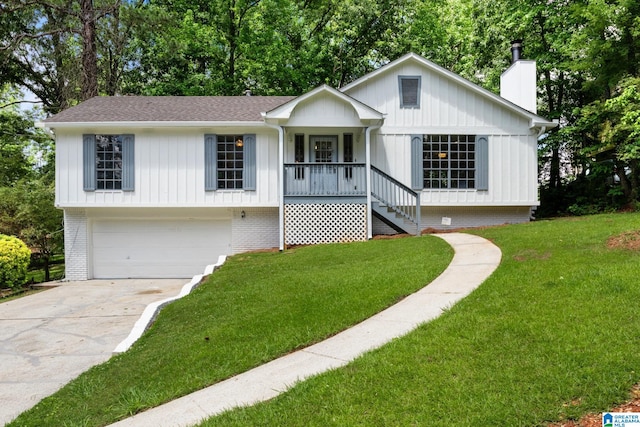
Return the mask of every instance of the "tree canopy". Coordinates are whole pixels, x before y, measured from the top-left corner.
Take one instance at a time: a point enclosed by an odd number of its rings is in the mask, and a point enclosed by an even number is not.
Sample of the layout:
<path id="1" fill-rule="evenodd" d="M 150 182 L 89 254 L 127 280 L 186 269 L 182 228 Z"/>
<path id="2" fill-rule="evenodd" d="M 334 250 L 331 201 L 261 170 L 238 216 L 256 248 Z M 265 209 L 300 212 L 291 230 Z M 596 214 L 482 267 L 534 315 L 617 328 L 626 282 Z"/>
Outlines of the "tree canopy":
<path id="1" fill-rule="evenodd" d="M 510 40 L 523 39 L 525 58 L 536 59 L 538 66 L 538 113 L 561 124 L 540 140 L 541 215 L 564 213 L 588 191 L 594 198 L 593 181 L 598 181 L 595 206 L 607 210 L 638 201 L 638 171 L 637 84 L 640 77 L 640 4 L 635 0 L 333 0 L 213 0 L 209 1 L 171 0 L 6 0 L 0 4 L 0 79 L 8 88 L 28 90 L 42 101 L 42 109 L 49 115 L 97 94 L 188 95 L 242 95 L 247 91 L 259 95 L 297 95 L 325 83 L 338 88 L 411 50 L 497 93 L 500 75 L 510 64 Z M 10 181 L 19 179 L 24 171 L 19 162 L 22 153 L 6 148 L 4 174 Z M 25 122 L 3 116 L 5 133 L 20 134 L 30 126 Z M 617 178 L 612 181 L 610 173 L 597 174 L 606 164 Z M 611 191 L 623 193 L 623 197 L 610 198 Z"/>

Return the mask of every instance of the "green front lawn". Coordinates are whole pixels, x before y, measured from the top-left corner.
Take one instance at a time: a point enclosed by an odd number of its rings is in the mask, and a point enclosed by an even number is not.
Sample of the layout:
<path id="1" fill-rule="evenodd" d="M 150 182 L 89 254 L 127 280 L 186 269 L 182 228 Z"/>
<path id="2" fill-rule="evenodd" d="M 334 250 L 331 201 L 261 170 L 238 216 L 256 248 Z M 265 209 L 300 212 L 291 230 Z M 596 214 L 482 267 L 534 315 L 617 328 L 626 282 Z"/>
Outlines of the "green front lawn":
<path id="1" fill-rule="evenodd" d="M 640 230 L 640 214 L 617 214 L 538 222 L 473 231 L 495 242 L 503 251 L 502 265 L 481 287 L 434 321 L 347 366 L 301 383 L 280 397 L 254 407 L 236 410 L 208 420 L 204 425 L 342 426 L 371 425 L 543 426 L 552 421 L 574 419 L 587 412 L 602 412 L 627 399 L 633 384 L 640 382 L 640 252 L 606 245 L 609 238 L 631 230 Z M 128 352 L 94 368 L 17 419 L 12 425 L 101 425 L 217 381 L 325 337 L 365 317 L 422 286 L 444 268 L 452 255 L 443 241 L 426 237 L 302 248 L 280 254 L 251 254 L 234 257 L 190 296 L 165 308 L 152 329 Z"/>
<path id="2" fill-rule="evenodd" d="M 11 426 L 97 426 L 104 425 L 212 384 L 295 350 L 322 340 L 370 316 L 429 283 L 448 265 L 453 254 L 451 248 L 438 237 L 419 237 L 345 244 L 304 247 L 280 253 L 254 253 L 234 256 L 190 295 L 164 308 L 155 323 L 129 351 L 93 368 L 13 421 Z"/>
<path id="3" fill-rule="evenodd" d="M 617 214 L 538 222 L 481 230 L 473 232 L 495 242 L 503 251 L 502 265 L 482 286 L 439 318 L 403 338 L 360 358 L 348 366 L 306 381 L 272 401 L 250 408 L 233 411 L 205 422 L 203 426 L 412 426 L 545 426 L 550 422 L 577 418 L 588 412 L 600 413 L 629 398 L 632 385 L 640 381 L 640 252 L 607 245 L 608 239 L 623 232 L 640 229 L 640 214 Z"/>

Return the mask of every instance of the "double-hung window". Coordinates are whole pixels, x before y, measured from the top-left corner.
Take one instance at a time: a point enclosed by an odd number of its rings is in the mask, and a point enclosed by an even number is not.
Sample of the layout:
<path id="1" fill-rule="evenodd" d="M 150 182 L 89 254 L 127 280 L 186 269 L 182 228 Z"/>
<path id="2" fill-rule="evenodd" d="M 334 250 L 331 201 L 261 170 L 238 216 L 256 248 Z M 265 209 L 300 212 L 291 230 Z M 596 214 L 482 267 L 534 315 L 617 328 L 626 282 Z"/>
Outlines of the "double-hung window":
<path id="1" fill-rule="evenodd" d="M 440 189 L 451 190 L 463 190 L 467 189 L 488 190 L 488 140 L 487 136 L 465 135 L 413 135 L 412 140 L 412 188 L 434 190 Z"/>
<path id="2" fill-rule="evenodd" d="M 102 134 L 84 134 L 83 139 L 83 187 L 85 191 L 111 190 L 134 191 L 134 135 Z"/>
<path id="3" fill-rule="evenodd" d="M 243 134 L 215 135 L 207 134 L 205 138 L 205 190 L 209 191 L 220 190 L 256 190 L 256 139 L 255 134 Z"/>

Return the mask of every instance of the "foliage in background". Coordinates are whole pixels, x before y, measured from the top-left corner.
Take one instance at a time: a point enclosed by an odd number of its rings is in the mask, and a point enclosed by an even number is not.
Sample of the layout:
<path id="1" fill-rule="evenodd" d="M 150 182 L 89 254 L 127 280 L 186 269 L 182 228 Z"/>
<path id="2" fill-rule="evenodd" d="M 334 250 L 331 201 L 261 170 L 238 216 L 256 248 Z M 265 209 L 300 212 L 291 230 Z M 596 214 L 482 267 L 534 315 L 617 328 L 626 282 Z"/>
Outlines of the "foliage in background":
<path id="1" fill-rule="evenodd" d="M 16 237 L 0 234 L 0 287 L 5 287 L 14 288 L 19 287 L 24 284 L 28 267 L 30 262 L 31 253 L 26 244 Z"/>
<path id="2" fill-rule="evenodd" d="M 242 95 L 248 90 L 257 95 L 298 95 L 325 83 L 338 88 L 388 60 L 389 46 L 403 31 L 406 0 L 352 0 L 348 1 L 316 0 L 301 2 L 290 0 L 219 0 L 203 3 L 194 3 L 187 0 L 175 1 L 156 0 L 136 12 L 140 24 L 134 29 L 132 43 L 134 47 L 129 67 L 124 73 L 123 89 L 125 93 L 153 95 Z M 160 24 L 164 31 L 156 31 Z"/>
<path id="3" fill-rule="evenodd" d="M 338 88 L 411 50 L 497 93 L 500 75 L 509 65 L 511 40 L 524 40 L 524 58 L 538 61 L 538 114 L 559 121 L 559 126 L 540 137 L 539 145 L 541 200 L 540 216 L 562 215 L 589 198 L 590 208 L 609 210 L 625 203 L 631 205 L 638 200 L 636 164 L 640 155 L 634 147 L 636 135 L 623 129 L 635 120 L 630 115 L 635 105 L 629 90 L 640 76 L 640 3 L 635 0 L 572 0 L 566 1 L 524 0 L 516 2 L 505 0 L 214 0 L 207 2 L 156 0 L 70 0 L 37 0 L 31 1 L 9 0 L 0 4 L 0 81 L 32 92 L 41 100 L 45 112 L 54 113 L 95 94 L 186 95 L 242 95 L 248 91 L 257 95 L 298 95 L 325 83 Z M 609 184 L 609 176 L 593 172 L 604 161 L 613 161 L 616 179 Z M 610 154 L 599 150 L 608 145 L 616 147 Z"/>
<path id="4" fill-rule="evenodd" d="M 19 91 L 7 84 L 2 84 L 0 88 L 0 187 L 9 186 L 22 179 L 29 178 L 39 173 L 46 175 L 53 180 L 52 167 L 53 152 L 51 138 L 41 129 L 36 128 L 34 124 L 38 116 L 38 110 L 21 110 L 18 105 L 23 95 Z"/>
<path id="5" fill-rule="evenodd" d="M 49 263 L 52 256 L 62 252 L 63 242 L 63 224 L 62 211 L 56 208 L 54 204 L 54 183 L 47 183 L 41 180 L 23 180 L 10 187 L 0 187 L 0 233 L 8 234 L 20 237 L 34 252 L 34 257 L 42 263 L 45 271 L 45 281 L 50 281 Z"/>
<path id="6" fill-rule="evenodd" d="M 38 109 L 24 110 L 19 108 L 20 93 L 5 84 L 0 89 L 0 233 L 15 236 L 23 240 L 34 253 L 34 258 L 44 263 L 45 279 L 49 279 L 49 259 L 56 253 L 62 252 L 62 212 L 54 207 L 54 155 L 52 138 L 41 129 L 35 127 L 34 123 L 38 114 Z"/>

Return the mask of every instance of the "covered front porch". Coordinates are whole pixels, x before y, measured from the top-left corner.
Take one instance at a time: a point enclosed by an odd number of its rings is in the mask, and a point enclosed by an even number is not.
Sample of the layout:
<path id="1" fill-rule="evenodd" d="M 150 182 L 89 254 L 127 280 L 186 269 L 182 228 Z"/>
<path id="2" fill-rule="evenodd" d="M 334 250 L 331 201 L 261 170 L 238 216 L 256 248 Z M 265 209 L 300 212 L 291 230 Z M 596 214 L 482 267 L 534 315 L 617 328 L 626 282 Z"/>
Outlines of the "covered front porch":
<path id="1" fill-rule="evenodd" d="M 372 217 L 376 216 L 389 225 L 403 232 L 417 233 L 419 229 L 419 195 L 371 165 L 371 153 L 372 133 L 379 129 L 384 120 L 384 115 L 328 86 L 322 86 L 263 115 L 265 122 L 279 131 L 280 185 L 280 249 L 293 245 L 367 240 L 372 237 Z"/>

